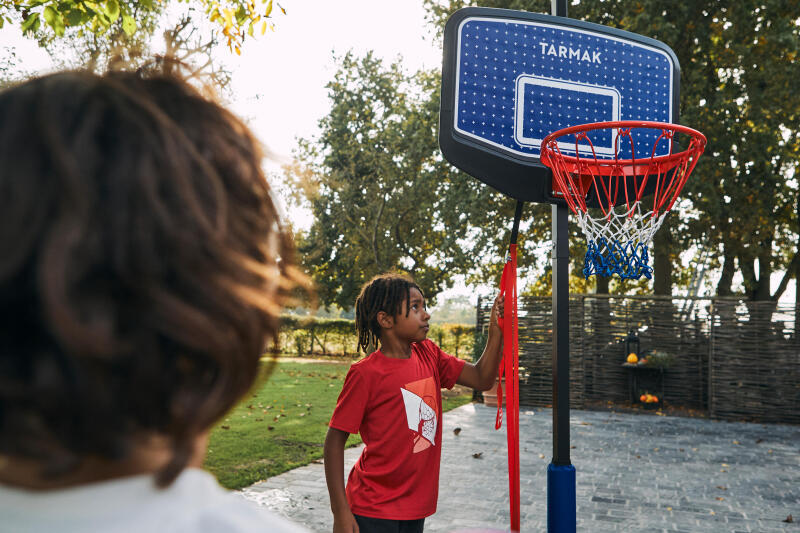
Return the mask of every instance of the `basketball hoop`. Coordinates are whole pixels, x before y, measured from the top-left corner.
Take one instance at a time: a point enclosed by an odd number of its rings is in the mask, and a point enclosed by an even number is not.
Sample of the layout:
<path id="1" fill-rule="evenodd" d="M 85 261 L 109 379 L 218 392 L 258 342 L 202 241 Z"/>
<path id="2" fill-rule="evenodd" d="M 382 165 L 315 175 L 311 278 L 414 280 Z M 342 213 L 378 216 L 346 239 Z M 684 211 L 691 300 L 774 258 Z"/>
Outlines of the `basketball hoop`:
<path id="1" fill-rule="evenodd" d="M 616 274 L 623 279 L 652 278 L 652 269 L 649 265 L 648 244 L 670 211 L 705 147 L 706 139 L 702 133 L 684 126 L 650 121 L 617 121 L 587 124 L 561 129 L 545 137 L 541 145 L 541 162 L 552 170 L 552 187 L 555 197 L 563 199 L 577 217 L 578 223 L 588 242 L 583 272 L 586 278 L 592 275 L 610 276 Z M 613 139 L 613 155 L 597 155 L 603 150 L 594 148 L 600 138 Z M 688 135 L 688 147 L 682 151 L 674 153 L 677 134 Z M 649 152 L 639 158 L 635 152 L 642 144 L 642 136 L 649 147 L 650 137 L 655 139 Z M 653 198 L 652 203 L 643 199 L 651 194 Z M 631 157 L 619 159 L 621 153 Z M 634 140 L 633 130 L 640 138 Z M 597 210 L 589 213 L 594 206 Z"/>

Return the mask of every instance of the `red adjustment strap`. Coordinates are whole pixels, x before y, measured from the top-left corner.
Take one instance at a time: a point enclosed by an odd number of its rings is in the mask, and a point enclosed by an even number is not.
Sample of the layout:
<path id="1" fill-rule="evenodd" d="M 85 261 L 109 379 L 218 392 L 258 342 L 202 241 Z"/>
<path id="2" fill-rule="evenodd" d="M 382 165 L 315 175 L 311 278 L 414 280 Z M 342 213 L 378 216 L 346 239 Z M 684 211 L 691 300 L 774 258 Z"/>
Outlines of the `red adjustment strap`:
<path id="1" fill-rule="evenodd" d="M 516 279 L 517 275 L 517 263 L 516 244 L 510 244 L 509 255 L 501 279 L 500 295 L 505 295 L 503 319 L 498 317 L 498 324 L 503 332 L 503 354 L 498 371 L 499 379 L 497 393 L 498 409 L 495 424 L 496 429 L 502 427 L 503 379 L 506 378 L 506 409 L 510 507 L 511 531 L 520 531 L 520 478 L 519 455 L 519 353 Z"/>

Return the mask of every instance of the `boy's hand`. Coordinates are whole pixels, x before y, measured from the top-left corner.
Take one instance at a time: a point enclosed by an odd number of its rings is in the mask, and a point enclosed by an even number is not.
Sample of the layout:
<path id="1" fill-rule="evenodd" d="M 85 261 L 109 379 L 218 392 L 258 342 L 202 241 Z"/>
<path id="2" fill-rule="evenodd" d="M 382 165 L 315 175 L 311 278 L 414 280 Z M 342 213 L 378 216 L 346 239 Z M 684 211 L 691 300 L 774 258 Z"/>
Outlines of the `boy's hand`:
<path id="1" fill-rule="evenodd" d="M 359 528 L 354 516 L 349 509 L 344 512 L 334 514 L 333 533 L 359 533 Z"/>
<path id="2" fill-rule="evenodd" d="M 490 317 L 490 328 L 497 328 L 497 330 L 501 330 L 498 322 L 498 318 L 503 318 L 504 314 L 504 303 L 505 297 L 503 294 L 499 294 L 495 299 L 491 312 Z"/>

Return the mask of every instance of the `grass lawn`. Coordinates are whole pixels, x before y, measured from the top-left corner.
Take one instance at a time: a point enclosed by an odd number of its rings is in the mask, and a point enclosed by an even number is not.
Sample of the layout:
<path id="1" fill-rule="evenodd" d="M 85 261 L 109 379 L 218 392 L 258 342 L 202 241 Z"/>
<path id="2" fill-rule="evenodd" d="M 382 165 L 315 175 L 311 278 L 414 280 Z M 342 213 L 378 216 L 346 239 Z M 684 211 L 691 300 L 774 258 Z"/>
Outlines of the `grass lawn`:
<path id="1" fill-rule="evenodd" d="M 228 414 L 212 431 L 205 466 L 227 488 L 238 489 L 322 458 L 322 448 L 329 421 L 350 362 L 312 363 L 287 362 L 283 361 L 278 364 L 269 380 L 256 389 Z M 445 411 L 471 402 L 471 389 L 463 389 L 443 398 L 443 407 Z M 347 446 L 358 445 L 361 441 L 358 435 L 352 435 Z"/>

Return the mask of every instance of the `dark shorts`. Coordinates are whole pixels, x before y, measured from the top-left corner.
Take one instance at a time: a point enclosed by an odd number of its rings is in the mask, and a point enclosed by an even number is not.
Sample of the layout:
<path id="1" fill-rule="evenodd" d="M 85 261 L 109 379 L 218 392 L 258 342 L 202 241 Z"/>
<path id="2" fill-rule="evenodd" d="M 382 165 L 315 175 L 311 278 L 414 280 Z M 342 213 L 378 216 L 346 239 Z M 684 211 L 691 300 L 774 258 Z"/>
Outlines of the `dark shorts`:
<path id="1" fill-rule="evenodd" d="M 353 514 L 359 527 L 360 533 L 422 533 L 424 525 L 424 518 L 415 520 L 394 520 L 366 517 L 355 514 Z"/>

